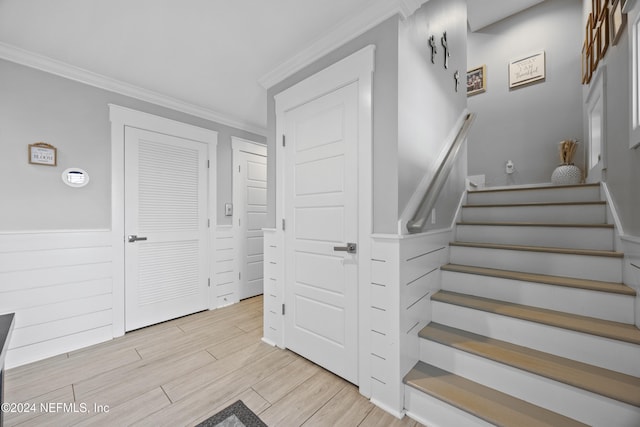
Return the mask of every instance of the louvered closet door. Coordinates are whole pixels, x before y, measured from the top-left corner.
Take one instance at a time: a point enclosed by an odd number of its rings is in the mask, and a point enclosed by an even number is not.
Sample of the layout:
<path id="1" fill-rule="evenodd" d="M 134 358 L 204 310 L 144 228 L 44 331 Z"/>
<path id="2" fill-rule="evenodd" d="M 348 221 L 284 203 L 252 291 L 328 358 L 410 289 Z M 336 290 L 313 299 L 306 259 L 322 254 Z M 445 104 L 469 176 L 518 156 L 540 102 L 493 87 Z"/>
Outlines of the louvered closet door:
<path id="1" fill-rule="evenodd" d="M 126 330 L 132 330 L 206 309 L 208 305 L 207 260 L 207 146 L 202 143 L 138 129 L 126 127 L 125 132 L 125 322 Z"/>

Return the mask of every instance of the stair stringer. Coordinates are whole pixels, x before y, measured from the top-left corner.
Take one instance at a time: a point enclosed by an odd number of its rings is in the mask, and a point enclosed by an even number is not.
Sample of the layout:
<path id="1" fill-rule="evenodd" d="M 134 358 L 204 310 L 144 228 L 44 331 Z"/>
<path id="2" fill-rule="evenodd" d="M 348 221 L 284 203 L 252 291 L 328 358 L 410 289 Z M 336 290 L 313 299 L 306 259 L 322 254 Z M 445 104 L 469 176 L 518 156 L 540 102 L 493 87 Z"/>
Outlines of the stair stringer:
<path id="1" fill-rule="evenodd" d="M 615 250 L 619 251 L 625 254 L 623 262 L 622 274 L 624 283 L 636 290 L 635 314 L 635 325 L 640 329 L 640 237 L 632 236 L 625 233 L 621 220 L 611 193 L 606 182 L 601 183 L 601 198 L 607 202 L 607 222 L 615 225 L 615 235 L 614 246 Z"/>

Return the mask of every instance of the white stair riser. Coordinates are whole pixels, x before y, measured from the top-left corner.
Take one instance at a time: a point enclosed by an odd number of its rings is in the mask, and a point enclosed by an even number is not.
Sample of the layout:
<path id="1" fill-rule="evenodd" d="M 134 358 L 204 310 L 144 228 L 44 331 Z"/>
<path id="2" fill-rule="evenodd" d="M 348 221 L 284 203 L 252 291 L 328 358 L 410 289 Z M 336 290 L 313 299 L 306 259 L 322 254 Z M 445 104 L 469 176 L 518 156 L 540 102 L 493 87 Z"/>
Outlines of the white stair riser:
<path id="1" fill-rule="evenodd" d="M 432 318 L 435 322 L 481 335 L 564 357 L 612 370 L 635 376 L 640 376 L 640 345 L 633 344 L 546 325 L 459 306 L 432 301 Z"/>
<path id="2" fill-rule="evenodd" d="M 640 416 L 640 408 L 620 402 L 543 377 L 431 341 L 421 340 L 421 360 L 432 365 L 544 408 L 590 425 L 627 427 L 636 426 Z"/>
<path id="3" fill-rule="evenodd" d="M 569 202 L 592 201 L 597 201 L 601 200 L 600 191 L 599 187 L 588 187 L 568 188 L 557 188 L 551 187 L 543 189 L 529 190 L 519 190 L 488 192 L 469 192 L 467 198 L 468 203 L 473 204 L 499 204 L 516 203 L 539 202 Z"/>
<path id="4" fill-rule="evenodd" d="M 615 282 L 622 282 L 622 262 L 620 258 L 596 256 L 591 256 L 528 251 L 478 248 L 452 245 L 450 249 L 450 263 L 525 272 Z"/>
<path id="5" fill-rule="evenodd" d="M 608 320 L 632 324 L 634 323 L 634 313 L 635 297 L 626 295 L 607 293 L 582 289 L 487 276 L 452 272 L 442 270 L 442 289 L 454 292 L 500 300 L 520 304 Z"/>
<path id="6" fill-rule="evenodd" d="M 554 223 L 568 224 L 572 223 L 585 224 L 595 224 L 606 223 L 606 207 L 603 205 L 551 205 L 549 206 L 516 206 L 506 207 L 502 206 L 490 207 L 483 207 L 465 206 L 462 210 L 462 220 L 465 222 L 521 222 Z"/>
<path id="7" fill-rule="evenodd" d="M 612 229 L 604 228 L 564 227 L 516 226 L 469 225 L 457 225 L 456 230 L 456 240 L 466 242 L 492 243 L 537 246 L 580 249 L 609 250 L 614 250 L 614 234 Z"/>
<path id="8" fill-rule="evenodd" d="M 420 391 L 410 386 L 405 386 L 405 408 L 409 417 L 424 425 L 431 427 L 448 427 L 453 426 L 476 427 L 493 427 L 493 424 L 488 423 L 466 412 L 452 406 L 441 400 Z"/>

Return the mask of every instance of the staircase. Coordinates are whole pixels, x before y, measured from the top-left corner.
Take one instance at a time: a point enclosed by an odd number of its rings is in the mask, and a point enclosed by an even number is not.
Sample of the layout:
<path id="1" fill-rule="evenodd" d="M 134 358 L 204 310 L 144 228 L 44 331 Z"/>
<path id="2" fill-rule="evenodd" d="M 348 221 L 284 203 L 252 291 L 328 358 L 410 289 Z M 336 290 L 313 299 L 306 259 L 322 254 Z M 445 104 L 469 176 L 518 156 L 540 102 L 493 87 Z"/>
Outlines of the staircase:
<path id="1" fill-rule="evenodd" d="M 513 188 L 470 192 L 456 228 L 456 241 L 450 243 L 450 264 L 442 266 L 442 289 L 432 296 L 432 320 L 420 333 L 420 360 L 405 378 L 405 408 L 410 415 L 431 427 L 464 426 L 640 426 L 640 330 L 634 326 L 635 291 L 621 283 L 623 254 L 614 250 L 614 227 L 607 223 L 606 203 L 600 200 L 600 185 Z"/>

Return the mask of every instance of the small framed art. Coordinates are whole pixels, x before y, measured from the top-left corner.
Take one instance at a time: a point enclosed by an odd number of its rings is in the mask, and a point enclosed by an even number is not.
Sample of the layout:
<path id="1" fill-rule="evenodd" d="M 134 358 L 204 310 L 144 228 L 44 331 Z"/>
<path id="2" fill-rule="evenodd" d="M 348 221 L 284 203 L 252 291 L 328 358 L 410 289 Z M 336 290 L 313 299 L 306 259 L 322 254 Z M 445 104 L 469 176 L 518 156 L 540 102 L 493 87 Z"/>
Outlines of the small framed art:
<path id="1" fill-rule="evenodd" d="M 545 69 L 545 52 L 543 51 L 509 62 L 509 88 L 511 89 L 530 84 L 545 79 L 546 72 Z"/>
<path id="2" fill-rule="evenodd" d="M 481 93 L 486 91 L 486 65 L 481 66 L 467 71 L 467 96 L 471 96 L 476 94 Z"/>
<path id="3" fill-rule="evenodd" d="M 28 159 L 30 164 L 34 164 L 52 166 L 57 166 L 57 149 L 53 145 L 42 142 L 38 142 L 33 144 L 29 144 L 28 149 Z"/>

